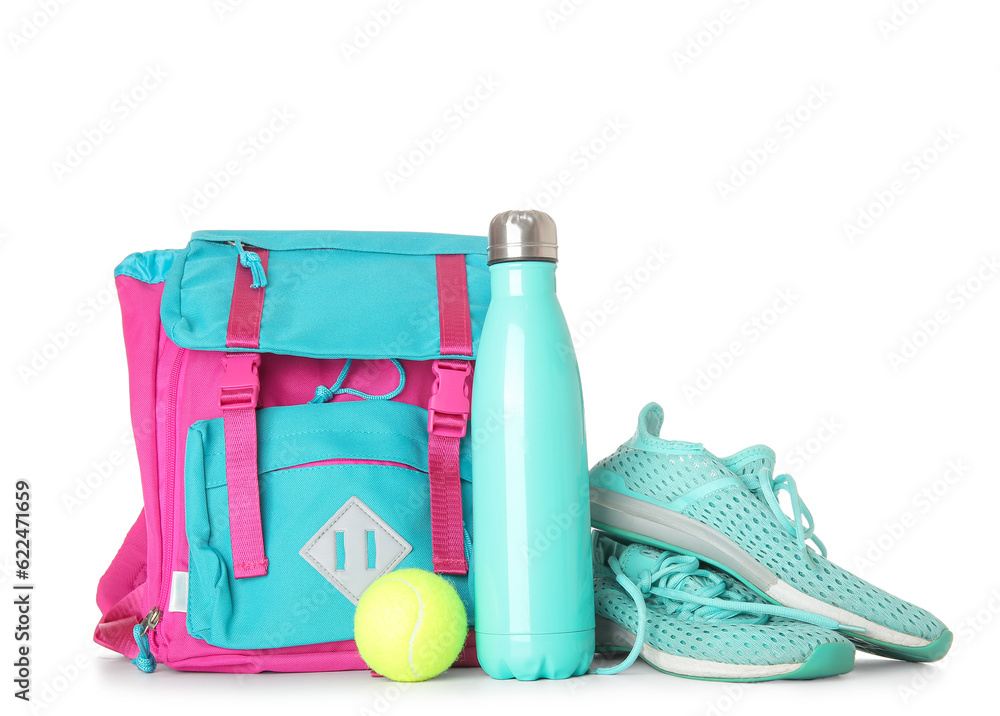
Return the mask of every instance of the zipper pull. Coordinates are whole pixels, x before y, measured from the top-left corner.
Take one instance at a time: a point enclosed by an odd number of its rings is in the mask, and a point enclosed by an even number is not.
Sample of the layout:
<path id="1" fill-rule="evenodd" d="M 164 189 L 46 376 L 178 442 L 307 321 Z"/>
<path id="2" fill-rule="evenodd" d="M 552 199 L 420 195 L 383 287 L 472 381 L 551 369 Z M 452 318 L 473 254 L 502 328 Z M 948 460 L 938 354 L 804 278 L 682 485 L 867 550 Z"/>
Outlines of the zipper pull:
<path id="1" fill-rule="evenodd" d="M 130 662 L 146 673 L 151 673 L 155 671 L 157 664 L 151 652 L 147 633 L 158 625 L 163 615 L 162 610 L 157 607 L 153 607 L 140 622 L 133 629 L 133 637 L 139 649 L 139 654 Z"/>
<path id="2" fill-rule="evenodd" d="M 142 627 L 143 634 L 155 628 L 162 618 L 163 614 L 162 610 L 154 606 L 138 625 Z"/>
<path id="3" fill-rule="evenodd" d="M 255 289 L 263 287 L 267 285 L 267 278 L 260 257 L 256 252 L 247 250 L 243 247 L 242 242 L 237 239 L 233 241 L 239 253 L 239 260 L 242 267 L 250 269 L 253 279 L 251 287 Z"/>

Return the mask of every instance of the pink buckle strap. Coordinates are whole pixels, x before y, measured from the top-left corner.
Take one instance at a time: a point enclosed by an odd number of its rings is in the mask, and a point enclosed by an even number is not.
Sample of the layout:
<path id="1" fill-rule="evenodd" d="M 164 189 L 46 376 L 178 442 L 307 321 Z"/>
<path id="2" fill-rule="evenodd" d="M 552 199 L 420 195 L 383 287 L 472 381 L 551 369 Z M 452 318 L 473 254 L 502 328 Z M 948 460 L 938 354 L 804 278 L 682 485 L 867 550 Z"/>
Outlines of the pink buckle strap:
<path id="1" fill-rule="evenodd" d="M 460 468 L 460 440 L 466 434 L 470 407 L 468 378 L 471 374 L 471 362 L 458 360 L 440 360 L 433 363 L 433 371 L 437 377 L 429 403 L 428 428 L 429 432 L 428 453 L 432 542 L 434 571 L 443 573 L 466 574 L 468 570 L 465 557 Z"/>
<path id="2" fill-rule="evenodd" d="M 438 293 L 441 355 L 455 355 L 472 356 L 472 341 L 465 254 L 456 255 L 436 255 L 436 262 Z"/>
<path id="3" fill-rule="evenodd" d="M 436 378 L 428 405 L 430 506 L 434 571 L 439 573 L 466 574 L 468 570 L 465 556 L 460 469 L 460 441 L 466 434 L 470 408 L 470 380 L 472 369 L 471 360 L 443 359 L 433 362 L 433 370 Z M 465 255 L 437 255 L 436 260 L 438 291 L 441 355 L 472 355 L 472 342 L 465 259 Z"/>
<path id="4" fill-rule="evenodd" d="M 239 579 L 267 575 L 268 565 L 263 540 L 258 479 L 256 411 L 260 386 L 259 374 L 260 355 L 256 353 L 227 353 L 225 357 L 225 371 L 219 386 L 219 406 L 223 414 L 226 451 L 227 486 L 234 578 Z M 227 332 L 227 347 L 255 349 L 259 347 L 260 327 L 265 291 L 263 286 L 255 288 L 251 269 L 243 266 L 237 258 L 233 294 Z M 260 258 L 262 268 L 267 269 L 268 250 L 253 248 Z"/>
<path id="5" fill-rule="evenodd" d="M 436 378 L 428 404 L 428 432 L 433 435 L 457 438 L 465 437 L 471 407 L 468 382 L 472 372 L 470 362 L 459 360 L 437 360 L 432 365 L 432 370 Z"/>
<path id="6" fill-rule="evenodd" d="M 268 566 L 263 543 L 257 465 L 257 435 L 255 411 L 260 387 L 258 372 L 260 357 L 257 353 L 227 354 L 225 372 L 219 388 L 219 405 L 223 413 L 226 450 L 226 471 L 234 577 L 239 579 L 266 575 Z"/>
<path id="7" fill-rule="evenodd" d="M 260 361 L 260 355 L 256 353 L 227 353 L 225 357 L 225 371 L 219 385 L 219 405 L 225 415 L 226 411 L 242 409 L 255 409 L 258 403 L 260 384 L 258 373 Z"/>
<path id="8" fill-rule="evenodd" d="M 429 468 L 431 523 L 434 571 L 440 573 L 467 574 L 468 570 L 465 557 L 459 454 L 459 439 L 432 435 L 429 438 Z"/>

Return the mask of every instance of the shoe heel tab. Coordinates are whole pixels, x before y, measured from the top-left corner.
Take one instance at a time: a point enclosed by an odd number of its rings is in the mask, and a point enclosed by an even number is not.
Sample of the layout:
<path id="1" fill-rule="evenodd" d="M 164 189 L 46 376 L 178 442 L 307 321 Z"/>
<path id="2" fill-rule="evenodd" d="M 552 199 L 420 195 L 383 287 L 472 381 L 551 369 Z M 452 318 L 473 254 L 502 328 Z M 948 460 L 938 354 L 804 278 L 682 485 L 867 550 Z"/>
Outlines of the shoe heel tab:
<path id="1" fill-rule="evenodd" d="M 664 412 L 661 406 L 655 402 L 651 402 L 640 411 L 637 428 L 633 436 L 623 447 L 633 448 L 633 449 L 663 453 L 703 452 L 703 447 L 701 443 L 666 440 L 659 436 L 664 422 Z"/>
<path id="2" fill-rule="evenodd" d="M 617 556 L 624 550 L 625 546 L 620 543 L 607 533 L 600 530 L 594 529 L 592 532 L 592 554 L 595 567 L 600 566 L 607 569 L 607 564 L 611 557 Z"/>
<path id="3" fill-rule="evenodd" d="M 658 438 L 664 422 L 664 412 L 661 406 L 655 402 L 650 402 L 640 411 L 637 431 L 638 435 Z"/>

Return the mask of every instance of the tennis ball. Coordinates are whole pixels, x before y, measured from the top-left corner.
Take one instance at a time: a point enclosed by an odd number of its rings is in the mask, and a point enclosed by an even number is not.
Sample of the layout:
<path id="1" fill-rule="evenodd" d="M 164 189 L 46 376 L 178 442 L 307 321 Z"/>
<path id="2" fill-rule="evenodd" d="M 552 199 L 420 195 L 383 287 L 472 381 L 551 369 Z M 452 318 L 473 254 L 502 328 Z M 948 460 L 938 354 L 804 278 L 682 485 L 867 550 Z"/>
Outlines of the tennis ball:
<path id="1" fill-rule="evenodd" d="M 406 682 L 425 681 L 443 672 L 456 660 L 464 645 L 468 628 L 465 608 L 456 590 L 441 576 L 419 569 L 401 569 L 380 577 L 363 593 L 357 607 L 354 621 L 355 641 L 360 654 L 371 669 L 395 681 Z"/>

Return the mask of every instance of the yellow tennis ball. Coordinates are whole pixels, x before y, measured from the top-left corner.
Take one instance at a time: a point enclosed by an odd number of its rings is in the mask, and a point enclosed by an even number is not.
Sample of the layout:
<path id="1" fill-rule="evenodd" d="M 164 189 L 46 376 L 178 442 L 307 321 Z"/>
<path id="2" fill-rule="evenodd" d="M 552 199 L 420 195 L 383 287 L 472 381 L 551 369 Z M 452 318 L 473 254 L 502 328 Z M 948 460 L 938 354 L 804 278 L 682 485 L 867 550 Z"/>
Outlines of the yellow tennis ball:
<path id="1" fill-rule="evenodd" d="M 465 608 L 456 590 L 443 578 L 433 573 L 418 569 L 401 569 L 378 578 L 363 594 L 356 609 L 354 624 L 355 640 L 360 654 L 372 670 L 395 681 L 414 682 L 430 679 L 446 670 L 456 660 L 464 645 L 468 628 Z"/>

